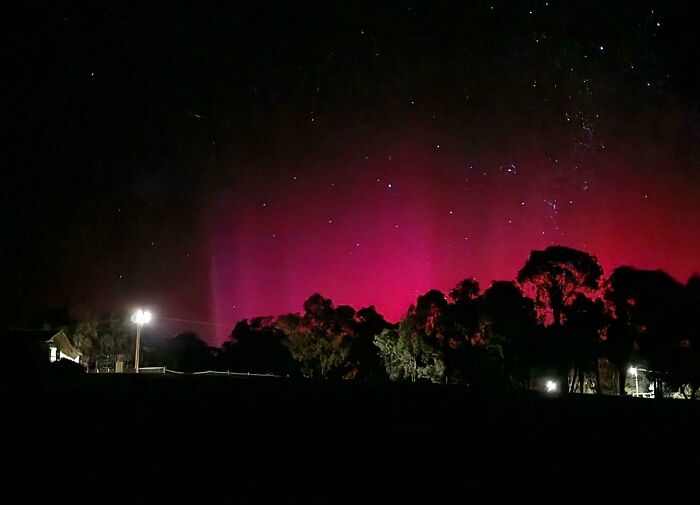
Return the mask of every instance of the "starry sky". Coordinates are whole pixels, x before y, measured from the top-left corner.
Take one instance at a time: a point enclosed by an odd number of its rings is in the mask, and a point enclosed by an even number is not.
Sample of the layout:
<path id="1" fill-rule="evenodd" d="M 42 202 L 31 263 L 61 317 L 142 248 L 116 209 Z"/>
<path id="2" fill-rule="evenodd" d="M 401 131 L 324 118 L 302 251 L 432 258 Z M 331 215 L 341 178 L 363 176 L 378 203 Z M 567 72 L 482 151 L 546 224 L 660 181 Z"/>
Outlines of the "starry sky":
<path id="1" fill-rule="evenodd" d="M 338 303 L 375 307 L 390 320 L 397 321 L 417 295 L 433 288 L 448 290 L 465 277 L 475 277 L 486 288 L 492 280 L 513 279 L 531 250 L 559 243 L 595 254 L 607 273 L 620 264 L 664 269 L 682 281 L 700 268 L 700 151 L 697 7 L 691 2 L 496 2 L 258 2 L 159 4 L 27 2 L 8 10 L 5 31 L 9 78 L 3 110 L 7 133 L 0 210 L 3 261 L 1 315 L 5 321 L 36 321 L 39 313 L 63 307 L 75 314 L 124 311 L 143 303 L 157 314 L 163 334 L 192 329 L 216 343 L 242 318 L 299 311 L 304 299 L 317 290 Z"/>

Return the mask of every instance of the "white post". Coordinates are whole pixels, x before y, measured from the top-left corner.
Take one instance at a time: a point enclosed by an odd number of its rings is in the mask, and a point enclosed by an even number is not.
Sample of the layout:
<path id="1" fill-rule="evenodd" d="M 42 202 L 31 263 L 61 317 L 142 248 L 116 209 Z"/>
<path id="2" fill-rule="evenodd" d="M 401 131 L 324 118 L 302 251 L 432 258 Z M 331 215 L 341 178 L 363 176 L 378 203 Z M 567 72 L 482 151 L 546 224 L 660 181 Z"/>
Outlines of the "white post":
<path id="1" fill-rule="evenodd" d="M 136 336 L 135 359 L 135 372 L 139 374 L 139 365 L 140 343 L 140 335 L 141 327 L 145 324 L 147 324 L 151 321 L 152 315 L 149 310 L 143 311 L 145 310 L 138 309 L 131 317 L 132 322 L 136 324 Z"/>
<path id="2" fill-rule="evenodd" d="M 135 360 L 135 371 L 138 375 L 139 371 L 139 359 L 140 339 L 140 335 L 141 323 L 137 323 L 136 326 L 136 337 Z"/>

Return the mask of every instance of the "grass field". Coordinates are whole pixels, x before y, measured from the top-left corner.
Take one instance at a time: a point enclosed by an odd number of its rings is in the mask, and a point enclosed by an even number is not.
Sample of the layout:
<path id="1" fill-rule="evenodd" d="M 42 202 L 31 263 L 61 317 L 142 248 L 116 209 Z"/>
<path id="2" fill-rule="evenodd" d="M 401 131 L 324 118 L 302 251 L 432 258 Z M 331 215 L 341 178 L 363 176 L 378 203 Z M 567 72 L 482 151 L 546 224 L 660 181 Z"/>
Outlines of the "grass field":
<path id="1" fill-rule="evenodd" d="M 473 394 L 460 387 L 390 383 L 386 384 L 197 376 L 125 375 L 59 377 L 47 381 L 1 385 L 7 434 L 4 454 L 11 470 L 5 473 L 6 483 L 23 493 L 96 503 L 418 503 L 522 503 L 595 499 L 607 503 L 614 493 L 622 493 L 630 499 L 657 497 L 666 502 L 697 486 L 699 451 L 700 402 L 585 396 L 551 398 L 520 392 L 497 396 Z M 35 485 L 21 486 L 19 477 L 28 477 Z"/>

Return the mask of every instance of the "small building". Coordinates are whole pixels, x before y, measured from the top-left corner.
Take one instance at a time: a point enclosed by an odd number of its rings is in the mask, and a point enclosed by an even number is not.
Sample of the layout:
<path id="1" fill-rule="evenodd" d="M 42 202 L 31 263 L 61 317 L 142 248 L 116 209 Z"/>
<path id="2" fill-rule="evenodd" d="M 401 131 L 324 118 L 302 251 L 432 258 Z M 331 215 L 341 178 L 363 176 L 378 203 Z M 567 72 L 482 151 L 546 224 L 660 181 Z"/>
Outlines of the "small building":
<path id="1" fill-rule="evenodd" d="M 73 346 L 67 336 L 63 331 L 59 331 L 47 340 L 45 342 L 49 350 L 49 358 L 52 363 L 61 359 L 67 359 L 79 364 L 82 353 L 77 348 Z"/>

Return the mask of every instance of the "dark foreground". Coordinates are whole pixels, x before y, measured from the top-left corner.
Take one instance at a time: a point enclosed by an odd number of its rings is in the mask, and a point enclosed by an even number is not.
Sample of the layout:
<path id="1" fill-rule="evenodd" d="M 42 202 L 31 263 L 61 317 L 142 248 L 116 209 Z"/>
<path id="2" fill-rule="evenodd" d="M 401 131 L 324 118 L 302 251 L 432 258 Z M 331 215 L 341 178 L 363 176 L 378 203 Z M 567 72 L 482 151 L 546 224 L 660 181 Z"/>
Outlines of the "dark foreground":
<path id="1" fill-rule="evenodd" d="M 140 375 L 93 375 L 2 387 L 4 427 L 4 496 L 21 493 L 23 502 L 35 502 L 30 498 L 52 496 L 62 501 L 105 503 L 413 503 L 568 502 L 592 499 L 606 504 L 620 493 L 626 499 L 673 501 L 690 492 L 692 502 L 699 497 L 700 402 L 583 396 L 556 399 L 521 393 L 495 397 L 470 394 L 462 388 L 430 385 L 300 382 L 278 379 L 236 379 L 228 377 L 183 377 Z"/>

